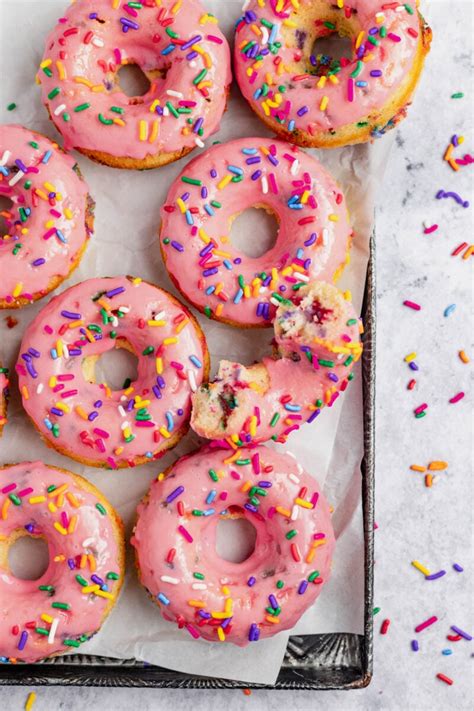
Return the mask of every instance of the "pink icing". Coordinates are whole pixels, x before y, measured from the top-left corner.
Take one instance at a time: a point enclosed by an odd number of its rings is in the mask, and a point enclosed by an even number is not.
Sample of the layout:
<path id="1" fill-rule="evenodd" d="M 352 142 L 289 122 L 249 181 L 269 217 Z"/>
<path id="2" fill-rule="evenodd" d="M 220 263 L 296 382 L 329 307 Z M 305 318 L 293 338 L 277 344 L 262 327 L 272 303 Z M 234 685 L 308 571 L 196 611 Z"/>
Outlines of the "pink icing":
<path id="1" fill-rule="evenodd" d="M 0 436 L 1 436 L 3 427 L 7 422 L 7 397 L 9 381 L 6 372 L 2 372 L 2 367 L 0 362 Z"/>
<path id="2" fill-rule="evenodd" d="M 0 236 L 0 301 L 4 300 L 11 306 L 17 297 L 30 299 L 35 295 L 44 295 L 50 290 L 51 280 L 58 276 L 63 278 L 67 276 L 89 236 L 85 223 L 88 186 L 75 171 L 76 161 L 58 149 L 56 144 L 39 134 L 17 125 L 1 125 L 0 130 L 0 195 L 12 200 L 13 204 L 6 219 L 9 234 Z"/>
<path id="3" fill-rule="evenodd" d="M 215 641 L 219 639 L 243 645 L 293 627 L 306 609 L 313 604 L 329 574 L 335 542 L 328 505 L 316 481 L 288 454 L 280 454 L 266 448 L 240 449 L 237 453 L 208 446 L 177 461 L 164 481 L 154 481 L 148 497 L 138 506 L 138 519 L 131 541 L 136 550 L 141 582 L 158 602 L 164 618 L 176 622 L 193 636 Z M 225 514 L 245 516 L 255 527 L 257 536 L 254 552 L 242 563 L 233 563 L 218 557 L 215 547 L 217 522 Z M 266 611 L 267 607 L 282 610 L 275 616 Z M 257 499 L 257 506 L 251 503 L 250 497 Z M 193 511 L 204 512 L 204 515 L 193 515 Z M 276 584 L 283 580 L 283 588 Z M 194 607 L 189 601 L 198 601 Z"/>
<path id="4" fill-rule="evenodd" d="M 148 155 L 194 148 L 217 129 L 226 104 L 227 90 L 231 80 L 229 47 L 213 16 L 208 14 L 198 0 L 141 0 L 142 7 L 137 9 L 120 0 L 78 0 L 66 12 L 47 39 L 45 53 L 38 73 L 43 99 L 57 128 L 64 137 L 66 147 L 100 151 L 113 156 L 125 156 L 141 160 Z M 143 97 L 128 98 L 115 84 L 115 76 L 118 69 L 126 63 L 135 63 L 146 73 L 155 70 L 167 70 L 166 78 L 156 78 Z"/>
<path id="5" fill-rule="evenodd" d="M 116 597 L 121 586 L 122 568 L 122 551 L 117 535 L 117 525 L 110 517 L 115 515 L 111 507 L 94 493 L 80 484 L 81 480 L 62 470 L 47 466 L 40 462 L 27 462 L 0 469 L 0 546 L 8 545 L 9 538 L 18 531 L 27 531 L 27 535 L 43 537 L 48 542 L 49 562 L 46 572 L 38 580 L 23 580 L 14 577 L 7 567 L 0 566 L 0 656 L 30 662 L 61 652 L 72 651 L 99 629 L 108 606 Z M 85 585 L 77 580 L 77 576 L 94 589 L 84 594 Z M 56 607 L 55 603 L 65 603 L 66 609 Z M 46 614 L 52 621 L 41 619 Z M 47 630 L 48 634 L 42 634 L 38 629 Z M 46 590 L 40 590 L 40 586 L 47 586 Z M 50 490 L 54 485 L 56 492 Z"/>
<path id="6" fill-rule="evenodd" d="M 414 4 L 393 3 L 382 0 L 351 0 L 338 9 L 336 0 L 324 0 L 318 5 L 326 5 L 334 23 L 333 14 L 338 12 L 342 21 L 349 16 L 359 29 L 353 39 L 353 54 L 337 74 L 334 83 L 328 81 L 322 86 L 318 86 L 319 77 L 311 74 L 313 68 L 306 53 L 307 45 L 306 38 L 311 32 L 311 26 L 301 21 L 297 8 L 306 10 L 311 0 L 282 0 L 250 0 L 236 30 L 235 53 L 235 66 L 236 78 L 245 97 L 259 115 L 279 128 L 295 132 L 296 137 L 299 130 L 309 133 L 337 129 L 359 121 L 378 111 L 392 99 L 412 69 L 421 40 L 421 20 Z M 332 34 L 322 23 L 329 18 L 321 11 L 320 24 L 313 29 L 313 38 Z M 269 74 L 273 82 L 267 95 L 262 95 L 262 88 Z M 298 41 L 289 47 L 283 38 L 294 39 L 295 33 L 305 51 L 298 50 Z M 268 42 L 282 42 L 282 47 L 275 52 L 269 51 Z M 375 128 L 373 135 L 386 128 L 382 125 Z M 274 89 L 275 85 L 284 87 L 284 92 Z M 271 23 L 267 29 L 261 21 Z M 364 33 L 356 45 L 359 32 Z M 254 44 L 255 48 L 249 47 L 249 42 Z"/>
<path id="7" fill-rule="evenodd" d="M 296 284 L 311 279 L 330 281 L 338 274 L 346 262 L 348 244 L 352 233 L 345 199 L 337 184 L 316 159 L 286 143 L 265 138 L 244 138 L 210 148 L 207 152 L 191 161 L 172 185 L 162 212 L 161 243 L 167 267 L 174 282 L 190 301 L 209 316 L 229 321 L 235 325 L 270 326 L 279 298 Z M 229 239 L 231 217 L 257 204 L 267 206 L 278 218 L 280 226 L 275 246 L 259 258 L 251 258 L 234 248 Z M 297 203 L 304 200 L 303 207 L 290 209 L 288 202 Z"/>
<path id="8" fill-rule="evenodd" d="M 24 335 L 16 368 L 24 407 L 43 436 L 62 451 L 93 466 L 123 467 L 145 462 L 163 455 L 169 439 L 173 444 L 186 429 L 190 414 L 190 397 L 192 390 L 200 384 L 207 371 L 207 351 L 204 338 L 187 310 L 168 293 L 152 285 L 130 277 L 91 279 L 72 287 L 50 301 L 28 327 Z M 94 384 L 85 380 L 81 364 L 85 357 L 98 356 L 113 348 L 116 341 L 128 342 L 138 357 L 138 378 L 125 389 L 111 392 L 104 384 Z"/>

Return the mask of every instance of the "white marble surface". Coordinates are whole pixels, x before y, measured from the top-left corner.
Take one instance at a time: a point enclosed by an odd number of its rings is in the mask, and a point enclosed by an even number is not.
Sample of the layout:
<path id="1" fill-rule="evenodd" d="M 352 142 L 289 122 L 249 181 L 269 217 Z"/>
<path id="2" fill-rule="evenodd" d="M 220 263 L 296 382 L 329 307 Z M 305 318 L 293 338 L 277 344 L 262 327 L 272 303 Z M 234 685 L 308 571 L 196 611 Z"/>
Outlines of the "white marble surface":
<path id="1" fill-rule="evenodd" d="M 377 350 L 376 519 L 376 604 L 382 608 L 375 620 L 375 670 L 372 684 L 365 690 L 346 692 L 254 692 L 247 698 L 240 691 L 206 692 L 129 689 L 89 689 L 39 688 L 35 711 L 90 709 L 140 710 L 204 708 L 209 709 L 269 709 L 280 703 L 290 711 L 315 708 L 318 703 L 329 709 L 405 709 L 411 710 L 453 708 L 463 711 L 472 706 L 472 644 L 464 641 L 450 645 L 445 638 L 451 623 L 472 632 L 472 582 L 470 546 L 472 535 L 472 450 L 470 365 L 463 365 L 456 354 L 461 349 L 474 356 L 474 350 L 469 340 L 472 300 L 470 290 L 472 264 L 449 254 L 462 241 L 472 242 L 473 208 L 464 209 L 451 200 L 435 200 L 437 189 L 454 190 L 472 201 L 472 166 L 455 173 L 441 159 L 452 133 L 467 137 L 460 153 L 472 152 L 472 56 L 471 37 L 473 2 L 425 1 L 422 9 L 433 27 L 435 38 L 427 68 L 408 120 L 399 128 L 379 203 L 377 222 L 378 318 Z M 449 461 L 449 467 L 430 490 L 423 486 L 422 475 L 409 471 L 409 464 L 439 460 Z M 14 687 L 0 689 L 0 707 L 7 711 L 23 708 L 28 689 Z M 409 649 L 415 625 L 434 614 L 440 622 L 419 635 L 421 650 L 415 654 Z M 434 572 L 444 567 L 449 573 L 438 581 L 428 582 L 409 564 L 412 559 L 419 559 Z M 418 355 L 417 389 L 409 393 L 405 387 L 412 374 L 402 357 L 415 350 Z M 411 410 L 423 402 L 429 403 L 428 416 L 416 421 Z M 420 313 L 401 306 L 405 298 L 422 304 Z M 448 405 L 449 398 L 462 389 L 467 396 L 457 405 Z M 434 677 L 440 671 L 455 679 L 450 688 Z M 440 225 L 438 231 L 429 236 L 423 234 L 423 222 Z M 387 636 L 378 634 L 383 618 L 392 619 Z M 453 561 L 463 564 L 466 572 L 457 575 L 451 568 Z M 444 308 L 454 303 L 458 306 L 448 319 L 443 316 Z M 465 98 L 453 101 L 450 97 L 456 91 L 465 91 Z M 453 648 L 451 657 L 440 654 L 445 647 Z"/>

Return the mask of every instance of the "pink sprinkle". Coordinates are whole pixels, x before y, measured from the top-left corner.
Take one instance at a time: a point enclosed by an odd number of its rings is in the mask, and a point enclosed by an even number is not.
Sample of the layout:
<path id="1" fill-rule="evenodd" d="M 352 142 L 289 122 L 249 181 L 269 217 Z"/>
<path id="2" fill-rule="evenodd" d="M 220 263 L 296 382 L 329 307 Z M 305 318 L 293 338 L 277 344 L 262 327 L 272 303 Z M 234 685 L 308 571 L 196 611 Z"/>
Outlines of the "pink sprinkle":
<path id="1" fill-rule="evenodd" d="M 94 428 L 93 432 L 99 436 L 105 439 L 109 438 L 110 434 L 106 431 L 102 429 L 98 428 Z"/>
<path id="2" fill-rule="evenodd" d="M 114 54 L 116 62 L 119 66 L 122 63 L 122 59 L 120 50 L 117 48 L 114 49 Z"/>
<path id="3" fill-rule="evenodd" d="M 63 375 L 58 375 L 57 378 L 58 381 L 67 381 L 72 380 L 76 377 L 72 374 L 61 374 Z"/>
<path id="4" fill-rule="evenodd" d="M 28 487 L 19 492 L 18 493 L 17 495 L 21 498 L 30 494 L 33 492 L 33 488 L 32 487 Z"/>
<path id="5" fill-rule="evenodd" d="M 241 476 L 240 475 L 237 471 L 233 470 L 231 470 L 230 474 L 233 479 L 240 480 Z"/>
<path id="6" fill-rule="evenodd" d="M 271 519 L 274 515 L 276 511 L 276 508 L 273 506 L 269 508 L 267 514 L 267 518 Z"/>
<path id="7" fill-rule="evenodd" d="M 295 157 L 290 155 L 291 154 L 286 153 L 284 155 L 283 153 L 283 158 L 284 158 L 290 162 L 293 163 L 296 159 Z"/>
<path id="8" fill-rule="evenodd" d="M 428 408 L 428 404 L 426 403 L 424 403 L 418 407 L 414 410 L 415 414 L 418 414 Z"/>
<path id="9" fill-rule="evenodd" d="M 407 300 L 405 300 L 402 304 L 412 309 L 417 311 L 421 310 L 421 306 L 418 304 L 414 302 Z"/>
<path id="10" fill-rule="evenodd" d="M 259 474 L 261 470 L 260 469 L 260 465 L 259 454 L 258 452 L 253 455 L 251 459 L 253 468 L 255 474 Z"/>
<path id="11" fill-rule="evenodd" d="M 179 524 L 178 529 L 178 530 L 181 534 L 189 543 L 193 542 L 193 539 L 191 535 L 184 526 L 180 525 Z"/>
<path id="12" fill-rule="evenodd" d="M 61 515 L 61 520 L 63 527 L 67 529 L 69 525 L 69 520 L 66 512 L 62 510 Z"/>
<path id="13" fill-rule="evenodd" d="M 44 330 L 46 333 L 51 334 L 53 333 L 53 329 L 49 325 L 45 325 Z"/>
<path id="14" fill-rule="evenodd" d="M 435 224 L 430 227 L 425 228 L 424 230 L 424 234 L 430 234 L 434 232 L 438 229 L 438 225 L 436 224 Z"/>
<path id="15" fill-rule="evenodd" d="M 433 624 L 439 620 L 436 616 L 433 616 L 428 619 L 420 624 L 416 627 L 415 628 L 415 632 L 417 633 L 422 631 Z"/>
<path id="16" fill-rule="evenodd" d="M 78 390 L 77 389 L 73 389 L 75 390 L 72 390 L 64 392 L 61 393 L 61 398 L 65 399 L 66 398 L 72 397 L 78 394 Z"/>
<path id="17" fill-rule="evenodd" d="M 107 462 L 109 466 L 113 469 L 117 469 L 117 465 L 115 461 L 111 456 L 107 457 Z"/>
<path id="18" fill-rule="evenodd" d="M 1 489 L 3 490 L 1 490 L 3 494 L 6 494 L 12 491 L 16 488 L 17 485 L 14 483 L 12 483 Z"/>
<path id="19" fill-rule="evenodd" d="M 185 626 L 188 631 L 194 639 L 198 639 L 200 636 L 199 632 L 197 631 L 195 627 L 188 623 Z"/>
<path id="20" fill-rule="evenodd" d="M 354 98 L 354 82 L 352 78 L 348 78 L 347 93 L 347 97 L 349 102 L 353 102 Z"/>
<path id="21" fill-rule="evenodd" d="M 97 447 L 101 453 L 104 453 L 106 450 L 104 443 L 102 440 L 103 439 L 98 439 L 94 441 L 96 442 L 94 443 L 98 446 Z"/>
<path id="22" fill-rule="evenodd" d="M 312 497 L 310 501 L 314 508 L 315 507 L 318 501 L 319 497 L 319 493 L 317 492 L 315 492 Z"/>
<path id="23" fill-rule="evenodd" d="M 388 38 L 389 38 L 393 41 L 398 43 L 399 42 L 401 41 L 401 37 L 393 33 L 388 33 Z"/>
<path id="24" fill-rule="evenodd" d="M 448 401 L 452 404 L 458 403 L 457 402 L 464 398 L 465 394 L 464 392 L 459 392 L 453 397 Z"/>
<path id="25" fill-rule="evenodd" d="M 212 35 L 207 35 L 206 39 L 207 38 L 210 41 L 218 44 L 222 44 L 223 40 L 220 38 L 216 36 Z"/>
<path id="26" fill-rule="evenodd" d="M 276 195 L 279 193 L 278 187 L 276 181 L 274 173 L 270 173 L 268 177 L 269 179 L 269 183 L 273 193 Z"/>
<path id="27" fill-rule="evenodd" d="M 227 491 L 223 491 L 222 493 L 221 491 L 219 498 L 224 501 L 227 499 L 228 493 Z"/>
<path id="28" fill-rule="evenodd" d="M 321 540 L 325 538 L 325 534 L 323 533 L 316 533 L 313 535 L 313 539 L 316 540 Z"/>

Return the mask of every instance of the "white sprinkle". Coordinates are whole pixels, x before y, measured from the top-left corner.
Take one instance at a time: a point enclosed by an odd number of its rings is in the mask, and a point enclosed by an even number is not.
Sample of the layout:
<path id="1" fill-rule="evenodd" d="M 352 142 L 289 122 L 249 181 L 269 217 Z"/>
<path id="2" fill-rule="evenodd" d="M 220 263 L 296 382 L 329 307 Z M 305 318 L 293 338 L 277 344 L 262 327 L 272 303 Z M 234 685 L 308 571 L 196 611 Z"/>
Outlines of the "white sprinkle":
<path id="1" fill-rule="evenodd" d="M 267 176 L 263 176 L 261 181 L 262 185 L 262 192 L 265 194 L 269 193 L 268 192 L 268 181 L 266 177 Z"/>
<path id="2" fill-rule="evenodd" d="M 309 276 L 305 275 L 301 273 L 297 273 L 297 277 L 299 281 L 308 282 L 309 282 L 310 279 Z"/>
<path id="3" fill-rule="evenodd" d="M 204 583 L 194 583 L 193 582 L 192 587 L 194 590 L 205 590 L 207 589 L 207 585 Z"/>
<path id="4" fill-rule="evenodd" d="M 118 410 L 120 414 L 122 417 L 126 417 L 126 412 L 122 405 L 119 405 L 118 408 Z"/>
<path id="5" fill-rule="evenodd" d="M 103 40 L 97 37 L 94 37 L 91 42 L 91 43 L 97 47 L 103 47 L 105 43 L 104 42 Z"/>
<path id="6" fill-rule="evenodd" d="M 166 315 L 166 313 L 164 310 L 155 315 L 153 320 L 156 321 L 160 321 L 164 319 Z"/>
<path id="7" fill-rule="evenodd" d="M 63 344 L 63 353 L 65 358 L 69 358 L 70 357 L 69 354 L 68 346 L 64 343 Z"/>
<path id="8" fill-rule="evenodd" d="M 37 387 L 36 392 L 37 394 L 41 394 L 44 388 L 44 384 L 42 383 L 40 383 Z"/>
<path id="9" fill-rule="evenodd" d="M 196 145 L 201 148 L 203 148 L 205 147 L 205 143 L 203 142 L 201 138 L 197 137 L 196 136 L 195 141 Z"/>
<path id="10" fill-rule="evenodd" d="M 295 159 L 292 164 L 291 167 L 290 171 L 292 175 L 296 175 L 299 169 L 299 163 L 298 159 Z"/>
<path id="11" fill-rule="evenodd" d="M 395 8 L 396 13 L 397 12 L 403 12 L 405 10 L 405 6 L 404 5 L 400 5 Z"/>
<path id="12" fill-rule="evenodd" d="M 193 68 L 197 66 L 196 62 L 194 60 L 190 62 L 189 61 L 189 66 Z"/>
<path id="13" fill-rule="evenodd" d="M 163 116 L 165 116 L 165 117 L 170 115 L 170 113 L 168 107 L 164 106 L 166 107 L 163 107 Z"/>
<path id="14" fill-rule="evenodd" d="M 118 327 L 119 322 L 117 317 L 113 315 L 111 316 L 113 317 L 109 317 L 109 321 L 114 327 Z"/>
<path id="15" fill-rule="evenodd" d="M 61 114 L 66 108 L 66 104 L 61 104 L 53 111 L 54 115 L 57 116 Z"/>
<path id="16" fill-rule="evenodd" d="M 121 401 L 126 401 L 128 400 L 127 396 L 123 395 L 120 398 Z"/>
<path id="17" fill-rule="evenodd" d="M 300 480 L 295 474 L 291 473 L 288 476 L 290 480 L 294 482 L 295 483 L 299 484 L 300 482 Z"/>
<path id="18" fill-rule="evenodd" d="M 188 370 L 187 373 L 188 381 L 192 392 L 196 392 L 197 388 L 197 386 L 195 374 L 193 370 Z"/>
<path id="19" fill-rule="evenodd" d="M 86 539 L 82 544 L 83 547 L 85 548 L 89 548 L 89 547 L 94 545 L 95 541 L 95 539 L 93 538 L 88 538 L 90 539 Z"/>
<path id="20" fill-rule="evenodd" d="M 9 150 L 5 150 L 5 151 L 0 161 L 0 166 L 5 166 L 11 156 L 11 152 Z"/>
<path id="21" fill-rule="evenodd" d="M 295 505 L 294 505 L 291 512 L 290 520 L 294 521 L 295 520 L 298 518 L 299 512 L 299 507 Z"/>
<path id="22" fill-rule="evenodd" d="M 262 34 L 262 38 L 260 42 L 261 45 L 265 45 L 268 43 L 269 35 L 268 29 L 265 27 L 261 27 Z"/>
<path id="23" fill-rule="evenodd" d="M 244 14 L 247 10 L 250 4 L 251 0 L 246 0 L 242 9 L 242 11 Z"/>
<path id="24" fill-rule="evenodd" d="M 274 298 L 272 297 L 270 300 L 271 303 L 278 308 L 281 306 L 280 302 Z"/>
<path id="25" fill-rule="evenodd" d="M 183 93 L 179 92 L 175 90 L 168 89 L 166 92 L 169 96 L 175 97 L 181 99 L 185 98 L 184 97 Z"/>
<path id="26" fill-rule="evenodd" d="M 118 306 L 118 311 L 125 313 L 125 314 L 130 312 L 130 307 L 126 306 L 120 306 L 119 308 Z"/>
<path id="27" fill-rule="evenodd" d="M 179 584 L 179 580 L 180 579 L 169 576 L 164 575 L 160 577 L 160 580 L 167 583 L 175 585 Z"/>
<path id="28" fill-rule="evenodd" d="M 17 174 L 13 176 L 13 178 L 8 182 L 9 186 L 13 186 L 23 178 L 25 174 L 24 172 L 20 170 Z"/>
<path id="29" fill-rule="evenodd" d="M 121 430 L 123 430 L 127 428 L 128 427 L 130 427 L 130 423 L 128 421 L 124 421 L 126 422 L 121 423 L 120 428 L 121 426 Z M 124 414 L 125 416 L 125 413 Z"/>
<path id="30" fill-rule="evenodd" d="M 328 243 L 328 232 L 327 228 L 323 228 L 322 233 L 322 243 L 325 247 Z"/>
<path id="31" fill-rule="evenodd" d="M 59 624 L 59 618 L 54 618 L 49 631 L 48 640 L 48 644 L 53 644 L 55 639 L 55 635 Z"/>

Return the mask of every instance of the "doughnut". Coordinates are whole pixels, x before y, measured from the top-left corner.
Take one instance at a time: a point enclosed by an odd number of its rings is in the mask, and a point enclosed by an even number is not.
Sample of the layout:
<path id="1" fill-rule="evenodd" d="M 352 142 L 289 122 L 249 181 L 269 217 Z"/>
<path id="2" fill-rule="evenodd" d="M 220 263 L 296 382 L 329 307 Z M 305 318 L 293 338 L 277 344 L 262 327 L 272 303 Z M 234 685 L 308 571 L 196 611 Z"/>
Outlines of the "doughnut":
<path id="1" fill-rule="evenodd" d="M 90 466 L 113 468 L 130 467 L 157 459 L 178 442 L 188 429 L 191 407 L 191 394 L 208 375 L 209 358 L 204 334 L 193 316 L 173 296 L 153 285 L 132 277 L 93 278 L 70 288 L 49 302 L 25 330 L 16 367 L 23 406 L 47 444 L 63 454 Z M 135 354 L 138 360 L 136 380 L 126 379 L 121 390 L 112 390 L 106 383 L 96 382 L 95 367 L 99 356 L 115 348 L 124 348 Z"/>
<path id="2" fill-rule="evenodd" d="M 235 326 L 246 327 L 269 326 L 278 305 L 294 285 L 316 279 L 331 281 L 338 277 L 349 260 L 348 253 L 352 234 L 345 198 L 334 180 L 314 158 L 286 143 L 265 138 L 244 138 L 213 147 L 189 163 L 171 187 L 162 212 L 160 241 L 164 262 L 175 285 L 195 307 L 209 317 Z M 275 216 L 279 223 L 275 246 L 258 258 L 249 257 L 232 245 L 229 234 L 233 220 L 243 211 L 252 207 L 260 207 Z"/>
<path id="3" fill-rule="evenodd" d="M 313 282 L 293 292 L 292 301 L 286 300 L 277 308 L 274 324 L 275 339 L 278 347 L 277 354 L 249 367 L 227 361 L 221 361 L 216 379 L 212 382 L 201 386 L 194 395 L 191 425 L 198 434 L 212 440 L 225 440 L 240 446 L 272 439 L 278 442 L 285 442 L 290 434 L 306 422 L 311 423 L 317 418 L 325 406 L 331 407 L 353 378 L 352 368 L 362 354 L 360 335 L 362 326 L 351 304 L 337 288 L 325 282 Z"/>
<path id="4" fill-rule="evenodd" d="M 9 390 L 8 369 L 2 366 L 0 361 L 0 438 L 3 433 L 3 429 L 7 422 L 7 405 Z"/>
<path id="5" fill-rule="evenodd" d="M 135 549 L 140 581 L 160 609 L 163 617 L 183 628 L 194 638 L 233 643 L 242 646 L 292 628 L 306 609 L 313 604 L 330 575 L 335 539 L 328 505 L 316 481 L 288 454 L 282 454 L 263 447 L 241 449 L 237 452 L 208 446 L 180 459 L 154 482 L 149 493 L 139 505 L 137 520 L 131 541 Z M 220 558 L 216 550 L 216 530 L 219 520 L 226 518 L 246 518 L 256 530 L 255 550 L 244 562 L 236 563 Z"/>
<path id="6" fill-rule="evenodd" d="M 404 118 L 421 74 L 432 36 L 430 29 L 416 8 L 418 3 L 384 2 L 380 0 L 249 0 L 236 26 L 234 63 L 236 77 L 243 95 L 260 119 L 280 137 L 302 146 L 328 148 L 361 143 L 380 137 Z M 350 39 L 352 49 L 341 59 L 312 51 L 315 40 L 331 36 Z"/>
<path id="7" fill-rule="evenodd" d="M 33 663 L 50 656 L 74 651 L 97 632 L 115 604 L 122 585 L 125 561 L 125 552 L 122 521 L 104 496 L 87 480 L 68 471 L 37 462 L 25 462 L 0 468 L 0 610 L 0 661 L 14 663 L 18 661 Z M 10 569 L 8 558 L 10 548 L 19 539 L 26 536 L 46 541 L 49 555 L 48 567 L 40 577 L 34 580 L 21 579 L 14 576 Z"/>
<path id="8" fill-rule="evenodd" d="M 82 177 L 76 162 L 72 157 L 67 155 L 54 143 L 42 135 L 18 125 L 0 125 L 0 195 L 11 200 L 11 208 L 1 212 L 7 230 L 6 234 L 0 235 L 0 309 L 20 308 L 43 297 L 56 288 L 67 278 L 79 263 L 93 228 L 95 204 L 88 192 L 88 186 Z"/>
<path id="9" fill-rule="evenodd" d="M 138 3 L 119 0 L 77 0 L 65 13 L 47 38 L 45 50 L 36 79 L 41 85 L 42 99 L 54 124 L 63 137 L 66 149 L 75 148 L 92 159 L 112 167 L 132 169 L 156 168 L 183 157 L 217 130 L 225 108 L 231 79 L 230 52 L 227 41 L 217 25 L 217 19 L 206 11 L 199 0 L 142 0 Z M 122 90 L 118 70 L 127 64 L 138 65 L 151 84 L 143 96 L 128 97 Z"/>

